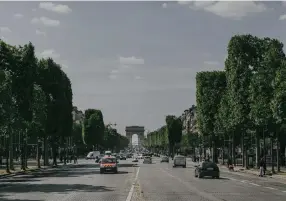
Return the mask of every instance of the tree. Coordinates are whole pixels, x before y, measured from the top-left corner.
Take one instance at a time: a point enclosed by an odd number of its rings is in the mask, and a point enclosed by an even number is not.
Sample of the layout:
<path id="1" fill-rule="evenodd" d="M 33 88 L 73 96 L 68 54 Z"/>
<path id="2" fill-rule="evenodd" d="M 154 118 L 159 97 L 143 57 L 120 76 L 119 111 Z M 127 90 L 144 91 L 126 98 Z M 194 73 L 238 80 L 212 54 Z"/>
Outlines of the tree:
<path id="1" fill-rule="evenodd" d="M 209 145 L 211 144 L 212 150 L 213 148 L 212 155 L 213 161 L 217 161 L 217 157 L 215 145 L 217 144 L 218 140 L 218 136 L 215 135 L 215 116 L 218 111 L 222 95 L 226 87 L 226 81 L 225 72 L 221 71 L 214 71 L 212 72 L 201 72 L 197 73 L 196 78 L 197 90 L 196 95 L 197 107 L 198 117 L 197 115 L 198 125 L 199 129 L 202 134 L 208 141 Z"/>
<path id="2" fill-rule="evenodd" d="M 249 97 L 250 107 L 250 118 L 253 123 L 255 127 L 256 135 L 256 162 L 258 167 L 259 165 L 260 153 L 259 155 L 260 145 L 259 140 L 262 138 L 261 134 L 267 125 L 268 130 L 273 133 L 276 132 L 276 125 L 274 121 L 270 105 L 271 101 L 273 98 L 273 92 L 275 89 L 272 84 L 274 80 L 276 73 L 277 69 L 281 68 L 282 61 L 285 60 L 285 55 L 283 51 L 283 44 L 277 40 L 273 39 L 265 38 L 263 39 L 259 39 L 260 48 L 256 50 L 259 51 L 259 58 L 260 62 L 256 67 L 252 75 L 252 78 L 250 84 L 250 93 Z"/>
<path id="3" fill-rule="evenodd" d="M 87 110 L 85 113 L 86 117 L 84 118 L 88 117 L 88 119 L 85 119 L 85 134 L 84 139 L 85 137 L 85 142 L 90 146 L 102 145 L 103 143 L 103 138 L 105 130 L 105 126 L 104 124 L 102 112 L 100 110 L 96 110 L 95 109 L 91 110 Z"/>
<path id="4" fill-rule="evenodd" d="M 239 143 L 239 138 L 243 141 L 247 133 L 246 132 L 249 127 L 250 120 L 249 117 L 250 106 L 249 101 L 249 91 L 250 83 L 252 72 L 259 64 L 259 59 L 261 51 L 259 51 L 261 46 L 260 42 L 257 37 L 250 35 L 235 35 L 230 39 L 228 46 L 228 56 L 225 62 L 225 67 L 227 82 L 227 89 L 229 104 L 230 108 L 232 108 L 230 112 L 231 118 L 230 124 L 233 129 L 232 145 L 232 157 L 234 160 L 234 153 L 235 145 Z"/>
<path id="5" fill-rule="evenodd" d="M 165 120 L 166 122 L 166 126 L 168 133 L 169 149 L 169 153 L 173 155 L 174 155 L 174 149 L 176 144 L 181 142 L 182 136 L 182 124 L 181 119 L 176 117 L 177 116 L 172 115 L 168 115 Z"/>
<path id="6" fill-rule="evenodd" d="M 286 126 L 285 128 L 286 122 L 286 71 L 286 60 L 284 60 L 281 65 L 279 69 L 277 70 L 275 78 L 273 83 L 274 93 L 273 98 L 271 102 L 271 108 L 275 122 L 279 126 L 276 132 L 277 134 L 277 154 L 279 154 L 279 149 L 282 150 L 281 147 L 284 147 L 285 150 L 285 142 L 286 134 L 285 136 Z M 278 172 L 279 170 L 279 162 L 277 166 Z M 280 156 L 277 157 L 280 158 Z"/>

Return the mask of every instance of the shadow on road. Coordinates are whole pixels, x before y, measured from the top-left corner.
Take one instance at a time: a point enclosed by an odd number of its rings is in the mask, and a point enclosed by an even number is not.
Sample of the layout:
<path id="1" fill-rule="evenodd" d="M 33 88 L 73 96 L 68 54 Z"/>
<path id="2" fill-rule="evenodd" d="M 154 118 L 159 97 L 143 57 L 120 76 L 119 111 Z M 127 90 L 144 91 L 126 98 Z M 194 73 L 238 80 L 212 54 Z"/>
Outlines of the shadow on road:
<path id="1" fill-rule="evenodd" d="M 128 174 L 130 172 L 124 171 L 119 171 L 115 174 Z M 103 174 L 114 174 L 116 173 L 110 172 L 106 172 Z"/>
<path id="2" fill-rule="evenodd" d="M 229 178 L 221 177 L 219 179 L 210 177 L 204 177 L 202 178 L 198 178 L 200 179 L 213 180 L 231 180 Z"/>
<path id="3" fill-rule="evenodd" d="M 81 184 L 12 184 L 11 183 L 10 188 L 6 188 L 2 190 L 6 193 L 26 193 L 37 192 L 50 193 L 55 192 L 53 193 L 70 192 L 77 192 L 75 191 L 84 192 L 107 192 L 114 191 L 114 187 L 98 186 L 89 185 Z"/>
<path id="4" fill-rule="evenodd" d="M 3 182 L 29 182 L 40 181 L 42 180 L 31 179 L 23 178 L 19 178 L 16 177 L 12 178 L 6 179 L 2 179 L 0 180 L 1 184 Z"/>
<path id="5" fill-rule="evenodd" d="M 24 199 L 12 199 L 5 197 L 2 195 L 0 195 L 0 200 L 3 201 L 45 201 L 43 200 L 32 200 L 28 199 L 30 200 Z"/>

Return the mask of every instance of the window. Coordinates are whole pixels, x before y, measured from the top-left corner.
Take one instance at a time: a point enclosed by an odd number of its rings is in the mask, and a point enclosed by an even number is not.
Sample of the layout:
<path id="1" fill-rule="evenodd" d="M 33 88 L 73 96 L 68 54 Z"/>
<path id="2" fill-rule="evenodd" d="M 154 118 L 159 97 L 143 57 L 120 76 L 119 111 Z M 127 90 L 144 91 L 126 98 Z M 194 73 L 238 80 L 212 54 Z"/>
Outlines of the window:
<path id="1" fill-rule="evenodd" d="M 102 163 L 116 163 L 116 159 L 114 158 L 103 158 L 101 162 Z"/>

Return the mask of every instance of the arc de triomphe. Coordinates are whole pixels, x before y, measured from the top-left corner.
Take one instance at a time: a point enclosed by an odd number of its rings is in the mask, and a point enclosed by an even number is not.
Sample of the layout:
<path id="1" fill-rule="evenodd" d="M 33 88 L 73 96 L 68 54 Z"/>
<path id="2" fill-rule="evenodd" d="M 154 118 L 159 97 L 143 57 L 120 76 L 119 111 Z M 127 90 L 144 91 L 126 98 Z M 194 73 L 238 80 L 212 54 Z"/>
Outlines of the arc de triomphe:
<path id="1" fill-rule="evenodd" d="M 127 126 L 125 130 L 126 132 L 126 136 L 129 140 L 129 145 L 132 146 L 132 136 L 133 134 L 137 134 L 138 136 L 138 145 L 140 146 L 144 141 L 144 133 L 145 131 L 144 126 Z"/>

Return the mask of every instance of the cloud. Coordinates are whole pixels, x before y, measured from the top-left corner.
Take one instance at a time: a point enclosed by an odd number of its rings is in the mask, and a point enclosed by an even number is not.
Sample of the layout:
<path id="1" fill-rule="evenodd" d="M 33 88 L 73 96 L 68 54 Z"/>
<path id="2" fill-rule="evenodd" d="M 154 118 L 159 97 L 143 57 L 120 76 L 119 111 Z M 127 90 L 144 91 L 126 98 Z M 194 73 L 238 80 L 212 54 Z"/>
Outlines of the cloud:
<path id="1" fill-rule="evenodd" d="M 119 60 L 120 64 L 125 65 L 140 65 L 144 64 L 144 59 L 142 58 L 137 58 L 133 56 L 129 57 L 119 57 Z"/>
<path id="2" fill-rule="evenodd" d="M 110 72 L 113 74 L 115 74 L 119 72 L 119 70 L 115 69 Z"/>
<path id="3" fill-rule="evenodd" d="M 31 22 L 33 24 L 41 24 L 46 26 L 55 27 L 60 25 L 60 21 L 59 20 L 55 20 L 45 17 L 43 17 L 37 18 L 36 17 L 32 19 Z"/>
<path id="4" fill-rule="evenodd" d="M 217 61 L 204 61 L 204 64 L 209 65 L 218 65 L 221 64 Z"/>
<path id="5" fill-rule="evenodd" d="M 42 2 L 39 4 L 39 8 L 54 12 L 61 14 L 67 14 L 73 11 L 69 8 L 69 6 L 60 4 L 54 4 L 51 2 Z"/>
<path id="6" fill-rule="evenodd" d="M 39 35 L 46 36 L 46 33 L 37 29 L 36 31 L 36 35 Z"/>
<path id="7" fill-rule="evenodd" d="M 115 74 L 111 74 L 108 76 L 110 77 L 108 78 L 113 80 L 117 78 L 117 75 Z"/>
<path id="8" fill-rule="evenodd" d="M 38 9 L 35 8 L 31 10 L 33 11 L 34 12 Z"/>
<path id="9" fill-rule="evenodd" d="M 20 19 L 24 17 L 22 14 L 18 13 L 14 14 L 14 16 L 16 19 Z"/>
<path id="10" fill-rule="evenodd" d="M 208 2 L 206 1 L 202 2 L 194 1 L 196 2 L 191 2 L 189 6 L 191 9 L 198 10 L 203 10 L 217 15 L 221 17 L 234 19 L 238 20 L 250 14 L 258 13 L 263 12 L 267 10 L 267 8 L 264 3 L 259 3 L 251 1 L 239 2 L 227 2 L 223 1 L 219 2 Z"/>
<path id="11" fill-rule="evenodd" d="M 140 76 L 135 76 L 134 78 L 135 80 L 139 80 L 143 78 Z"/>
<path id="12" fill-rule="evenodd" d="M 182 1 L 178 1 L 178 4 L 182 5 L 186 5 L 191 3 L 191 1 L 187 0 L 180 0 Z"/>
<path id="13" fill-rule="evenodd" d="M 286 20 L 286 14 L 282 15 L 280 15 L 279 20 Z"/>
<path id="14" fill-rule="evenodd" d="M 6 27 L 0 27 L 0 32 L 3 33 L 10 33 L 11 32 L 10 28 Z"/>
<path id="15" fill-rule="evenodd" d="M 53 49 L 46 49 L 48 50 L 44 50 L 44 51 L 40 53 L 40 56 L 44 58 L 51 58 L 55 59 L 60 58 L 60 54 L 59 54 Z"/>
<path id="16" fill-rule="evenodd" d="M 167 6 L 167 3 L 163 3 L 162 6 L 163 8 L 167 8 L 168 4 Z"/>

